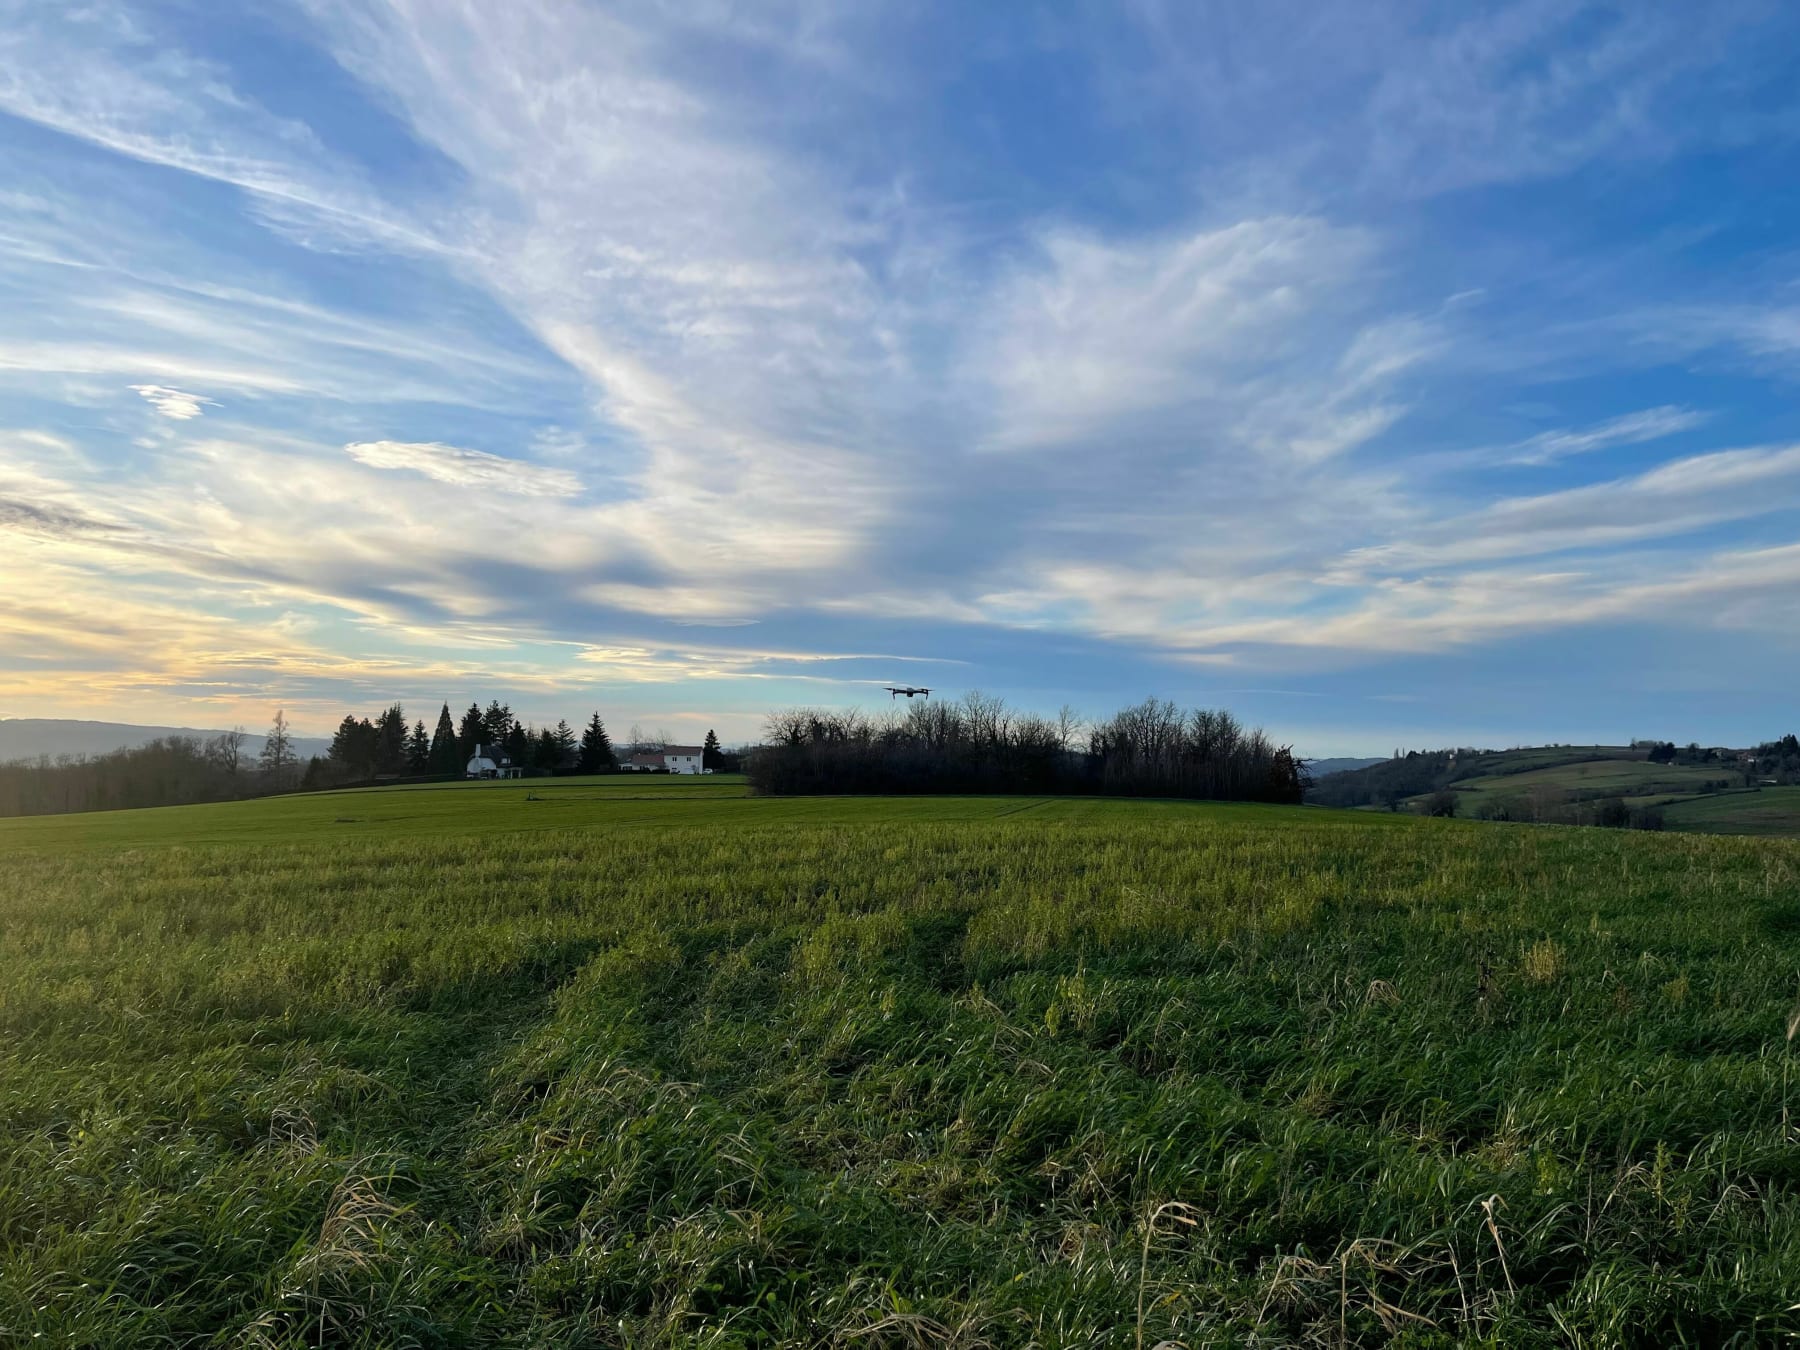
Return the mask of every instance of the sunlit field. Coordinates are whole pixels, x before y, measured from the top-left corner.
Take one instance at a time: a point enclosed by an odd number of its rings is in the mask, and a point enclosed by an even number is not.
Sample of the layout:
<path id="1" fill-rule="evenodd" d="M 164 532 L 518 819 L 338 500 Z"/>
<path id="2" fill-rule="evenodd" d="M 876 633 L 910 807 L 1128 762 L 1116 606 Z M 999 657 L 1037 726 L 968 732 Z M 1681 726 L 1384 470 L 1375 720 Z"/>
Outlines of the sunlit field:
<path id="1" fill-rule="evenodd" d="M 0 1343 L 76 1345 L 1011 1346 L 1768 1344 L 1800 1332 L 1800 1097 L 1788 1021 L 1800 1000 L 1800 842 L 1456 822 L 1296 808 L 1025 798 L 751 799 L 735 780 L 644 778 L 394 789 L 0 824 Z"/>

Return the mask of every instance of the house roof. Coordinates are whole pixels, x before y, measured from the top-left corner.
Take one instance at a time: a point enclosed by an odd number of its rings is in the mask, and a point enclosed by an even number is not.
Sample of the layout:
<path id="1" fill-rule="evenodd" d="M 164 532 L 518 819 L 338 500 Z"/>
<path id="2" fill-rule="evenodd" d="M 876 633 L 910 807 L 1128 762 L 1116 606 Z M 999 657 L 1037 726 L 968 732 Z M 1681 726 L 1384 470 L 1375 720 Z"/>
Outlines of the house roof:
<path id="1" fill-rule="evenodd" d="M 699 746 L 667 745 L 662 753 L 670 755 L 702 755 L 703 747 Z"/>

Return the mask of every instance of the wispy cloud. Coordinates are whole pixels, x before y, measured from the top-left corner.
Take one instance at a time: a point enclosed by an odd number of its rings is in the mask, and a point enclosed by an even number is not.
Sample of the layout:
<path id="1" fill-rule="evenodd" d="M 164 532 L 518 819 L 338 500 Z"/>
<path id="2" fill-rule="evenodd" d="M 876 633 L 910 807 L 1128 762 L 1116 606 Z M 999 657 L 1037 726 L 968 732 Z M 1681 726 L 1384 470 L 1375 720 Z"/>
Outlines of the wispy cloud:
<path id="1" fill-rule="evenodd" d="M 349 443 L 344 448 L 352 459 L 374 468 L 411 471 L 443 483 L 528 496 L 571 497 L 583 491 L 580 479 L 569 470 L 547 467 L 484 452 L 432 442 L 422 443 L 378 441 Z"/>
<path id="2" fill-rule="evenodd" d="M 1641 444 L 1668 437 L 1704 424 L 1709 419 L 1706 413 L 1671 405 L 1665 405 L 1619 416 L 1583 429 L 1566 429 L 1540 433 L 1514 446 L 1506 453 L 1505 462 L 1520 465 L 1546 465 L 1568 457 L 1622 445 Z"/>
<path id="3" fill-rule="evenodd" d="M 385 642 L 412 654 L 386 669 L 451 670 L 433 643 L 454 633 L 522 683 L 838 680 L 847 692 L 905 656 L 1018 662 L 1033 641 L 1098 644 L 1135 677 L 1306 652 L 1431 651 L 1656 612 L 1691 574 L 1740 599 L 1780 569 L 1800 482 L 1789 429 L 1748 388 L 1704 388 L 1682 362 L 1724 346 L 1791 373 L 1791 304 L 1699 296 L 1679 267 L 1637 267 L 1622 290 L 1598 216 L 1546 207 L 1564 174 L 1595 163 L 1622 177 L 1698 144 L 1724 151 L 1792 131 L 1745 110 L 1772 71 L 1753 5 L 1726 5 L 1708 24 L 1520 2 L 1430 18 L 1401 3 L 1305 21 L 1152 3 L 1037 45 L 980 9 L 625 10 L 548 0 L 462 7 L 310 0 L 282 32 L 330 89 L 262 88 L 256 62 L 232 57 L 261 30 L 221 22 L 201 45 L 154 0 L 21 10 L 0 50 L 0 141 L 19 180 L 0 204 L 0 415 L 71 447 L 54 458 L 15 438 L 1 526 L 96 595 L 189 594 L 194 616 L 258 613 L 256 661 L 173 643 L 165 669 L 221 682 L 284 660 L 334 681 Z M 1649 314 L 1715 316 L 1681 340 L 1618 340 Z M 1055 109 L 1026 109 L 1006 92 L 1051 82 L 1069 94 Z M 492 537 L 462 528 L 473 502 Z"/>
<path id="4" fill-rule="evenodd" d="M 202 416 L 205 408 L 219 406 L 215 400 L 166 386 L 142 384 L 129 386 L 163 416 L 175 420 L 188 420 Z"/>

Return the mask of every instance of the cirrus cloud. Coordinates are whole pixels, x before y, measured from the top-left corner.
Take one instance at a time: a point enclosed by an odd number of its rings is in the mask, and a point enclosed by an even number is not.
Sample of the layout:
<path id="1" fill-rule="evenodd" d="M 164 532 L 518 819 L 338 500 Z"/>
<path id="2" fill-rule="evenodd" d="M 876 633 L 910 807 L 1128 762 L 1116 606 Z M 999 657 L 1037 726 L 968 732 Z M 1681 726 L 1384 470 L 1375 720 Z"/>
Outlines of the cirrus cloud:
<path id="1" fill-rule="evenodd" d="M 368 467 L 415 472 L 439 482 L 528 496 L 574 497 L 583 491 L 581 480 L 570 471 L 436 442 L 381 441 L 348 443 L 344 450 L 354 459 Z"/>

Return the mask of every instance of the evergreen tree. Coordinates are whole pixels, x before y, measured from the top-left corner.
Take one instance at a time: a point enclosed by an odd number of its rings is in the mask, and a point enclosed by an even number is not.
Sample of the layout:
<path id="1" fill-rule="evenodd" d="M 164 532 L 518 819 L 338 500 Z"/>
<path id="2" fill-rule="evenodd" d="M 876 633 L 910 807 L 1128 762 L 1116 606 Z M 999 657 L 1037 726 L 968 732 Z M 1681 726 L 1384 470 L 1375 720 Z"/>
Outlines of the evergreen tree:
<path id="1" fill-rule="evenodd" d="M 484 731 L 484 743 L 497 750 L 506 744 L 514 720 L 509 706 L 501 704 L 498 699 L 493 699 L 483 717 Z"/>
<path id="2" fill-rule="evenodd" d="M 526 767 L 531 760 L 532 744 L 529 729 L 522 723 L 514 721 L 508 734 L 504 748 L 506 754 L 517 767 Z"/>
<path id="3" fill-rule="evenodd" d="M 475 754 L 476 747 L 486 744 L 486 726 L 483 713 L 478 704 L 472 703 L 467 711 L 463 714 L 458 731 L 458 750 L 464 762 Z"/>
<path id="4" fill-rule="evenodd" d="M 377 756 L 379 739 L 376 727 L 365 719 L 360 721 L 352 715 L 346 715 L 333 737 L 328 756 L 342 778 L 360 778 L 372 775 Z"/>
<path id="5" fill-rule="evenodd" d="M 596 710 L 581 739 L 579 751 L 579 766 L 582 772 L 591 774 L 605 772 L 616 768 L 616 757 L 600 716 Z"/>
<path id="6" fill-rule="evenodd" d="M 460 754 L 457 742 L 457 734 L 447 703 L 442 708 L 429 751 L 429 770 L 434 774 L 450 774 L 460 772 L 467 761 L 467 757 Z"/>
<path id="7" fill-rule="evenodd" d="M 382 712 L 375 723 L 378 741 L 373 772 L 386 775 L 396 775 L 406 772 L 408 731 L 402 704 L 395 703 Z"/>
<path id="8" fill-rule="evenodd" d="M 554 731 L 549 728 L 544 728 L 538 734 L 532 746 L 532 763 L 534 768 L 546 771 L 554 771 L 560 758 L 561 750 Z"/>
<path id="9" fill-rule="evenodd" d="M 406 769 L 410 774 L 424 774 L 430 765 L 430 740 L 422 720 L 417 720 L 414 725 L 407 744 Z"/>
<path id="10" fill-rule="evenodd" d="M 709 729 L 705 737 L 702 750 L 702 765 L 704 769 L 716 770 L 721 767 L 722 755 L 721 745 L 714 730 Z"/>
<path id="11" fill-rule="evenodd" d="M 559 720 L 554 732 L 559 754 L 558 768 L 566 768 L 572 766 L 575 762 L 579 746 L 578 738 L 565 720 Z"/>

